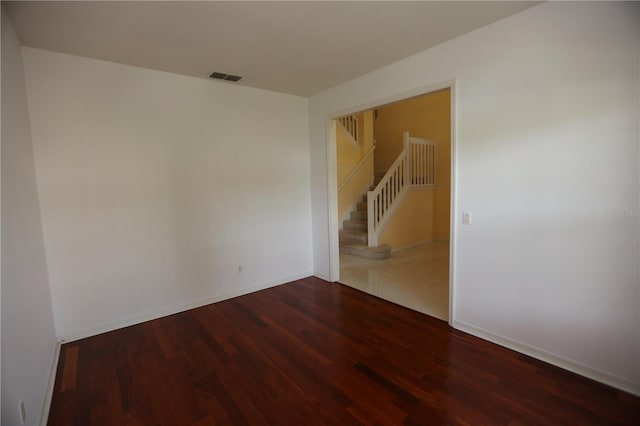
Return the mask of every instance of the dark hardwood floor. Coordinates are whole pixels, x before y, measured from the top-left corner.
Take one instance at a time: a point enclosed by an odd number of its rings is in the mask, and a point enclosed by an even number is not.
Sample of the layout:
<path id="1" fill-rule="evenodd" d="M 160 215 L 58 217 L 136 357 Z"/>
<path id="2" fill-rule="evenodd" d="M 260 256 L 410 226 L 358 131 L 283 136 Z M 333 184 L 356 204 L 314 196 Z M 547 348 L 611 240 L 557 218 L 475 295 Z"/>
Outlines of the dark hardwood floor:
<path id="1" fill-rule="evenodd" d="M 49 419 L 49 425 L 245 425 L 349 425 L 353 424 L 414 425 L 465 424 L 471 425 L 590 424 L 640 424 L 640 399 L 453 329 L 444 322 L 398 306 L 350 288 L 312 277 L 277 287 L 63 345 Z"/>

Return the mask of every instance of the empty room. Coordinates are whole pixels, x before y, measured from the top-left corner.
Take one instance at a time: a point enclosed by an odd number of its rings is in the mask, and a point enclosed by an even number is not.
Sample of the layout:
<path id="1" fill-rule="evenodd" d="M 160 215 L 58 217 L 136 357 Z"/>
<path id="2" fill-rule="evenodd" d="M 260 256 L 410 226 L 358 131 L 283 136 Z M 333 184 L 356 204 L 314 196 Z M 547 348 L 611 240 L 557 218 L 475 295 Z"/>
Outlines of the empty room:
<path id="1" fill-rule="evenodd" d="M 148 1 L 118 2 L 2 1 L 1 240 L 1 425 L 368 424 L 640 424 L 640 2 L 269 2 Z M 345 247 L 345 223 L 356 227 L 350 249 L 362 253 L 388 253 L 386 261 L 411 290 L 423 285 L 415 270 L 439 279 L 438 311 L 429 310 L 410 293 L 395 299 L 359 284 L 345 285 Z M 444 96 L 438 110 L 421 105 L 415 118 L 398 106 L 431 94 Z M 352 132 L 353 164 L 346 171 L 336 130 L 339 125 Z M 361 168 L 368 171 L 346 203 L 338 188 Z M 412 264 L 400 262 L 407 250 L 434 246 L 442 253 L 437 267 L 423 250 L 412 252 Z M 438 115 L 447 119 L 442 131 L 427 131 Z M 380 273 L 355 271 L 381 286 Z"/>

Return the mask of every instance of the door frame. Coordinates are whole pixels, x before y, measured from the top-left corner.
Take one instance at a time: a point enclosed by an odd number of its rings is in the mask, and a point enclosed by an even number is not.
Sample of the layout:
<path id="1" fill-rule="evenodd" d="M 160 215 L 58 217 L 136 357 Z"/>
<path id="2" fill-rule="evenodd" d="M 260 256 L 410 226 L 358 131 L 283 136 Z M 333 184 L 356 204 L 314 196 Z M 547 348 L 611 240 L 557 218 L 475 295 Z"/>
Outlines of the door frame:
<path id="1" fill-rule="evenodd" d="M 451 150 L 450 192 L 449 283 L 449 313 L 448 323 L 453 327 L 455 316 L 455 285 L 457 226 L 457 172 L 456 113 L 456 78 L 422 87 L 406 92 L 341 109 L 327 115 L 325 126 L 326 133 L 327 173 L 327 196 L 329 235 L 329 268 L 330 272 L 329 281 L 334 282 L 339 281 L 340 277 L 339 244 L 339 233 L 337 173 L 336 121 L 339 117 L 377 108 L 382 106 L 416 97 L 447 88 L 450 88 Z"/>

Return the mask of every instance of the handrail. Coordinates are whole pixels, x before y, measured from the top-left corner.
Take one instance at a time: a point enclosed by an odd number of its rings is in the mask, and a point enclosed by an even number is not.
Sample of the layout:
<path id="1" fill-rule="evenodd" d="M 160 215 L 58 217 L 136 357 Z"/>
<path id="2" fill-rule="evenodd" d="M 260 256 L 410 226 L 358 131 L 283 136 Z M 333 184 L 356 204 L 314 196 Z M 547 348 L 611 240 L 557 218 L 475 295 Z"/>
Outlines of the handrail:
<path id="1" fill-rule="evenodd" d="M 339 184 L 338 188 L 338 192 L 343 188 L 352 176 L 356 174 L 359 169 L 361 168 L 368 158 L 372 155 L 374 150 L 375 150 L 375 146 L 372 146 L 358 163 L 351 171 L 343 180 L 342 183 Z"/>

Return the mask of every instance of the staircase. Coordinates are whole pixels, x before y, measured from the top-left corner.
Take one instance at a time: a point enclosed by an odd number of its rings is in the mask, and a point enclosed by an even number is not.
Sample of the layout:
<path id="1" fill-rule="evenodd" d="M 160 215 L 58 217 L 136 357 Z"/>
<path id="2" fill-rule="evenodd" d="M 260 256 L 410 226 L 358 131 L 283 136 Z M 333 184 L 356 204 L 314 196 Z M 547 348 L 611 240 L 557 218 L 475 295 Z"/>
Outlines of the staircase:
<path id="1" fill-rule="evenodd" d="M 343 221 L 343 229 L 339 231 L 339 235 L 340 253 L 347 254 L 378 260 L 388 259 L 391 255 L 391 247 L 385 244 L 374 247 L 368 247 L 368 229 L 367 196 L 366 192 L 361 201 L 357 203 L 356 209 L 350 212 L 350 219 Z M 369 189 L 373 190 L 377 184 L 381 181 L 382 176 L 376 175 L 373 186 Z"/>

